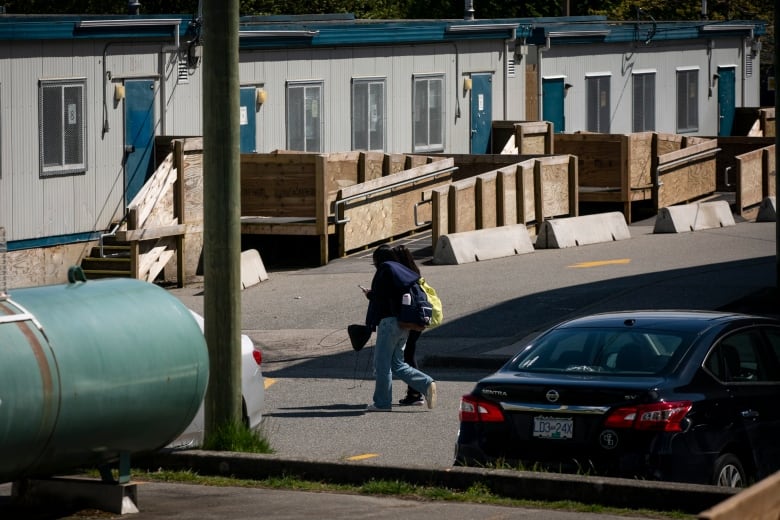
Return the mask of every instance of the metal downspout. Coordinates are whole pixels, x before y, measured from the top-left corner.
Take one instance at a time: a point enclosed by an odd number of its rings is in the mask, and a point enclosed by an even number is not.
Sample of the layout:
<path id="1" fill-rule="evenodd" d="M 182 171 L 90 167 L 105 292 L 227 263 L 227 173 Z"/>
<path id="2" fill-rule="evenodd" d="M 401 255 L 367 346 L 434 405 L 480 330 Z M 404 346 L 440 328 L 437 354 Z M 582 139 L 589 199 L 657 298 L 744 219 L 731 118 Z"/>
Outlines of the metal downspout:
<path id="1" fill-rule="evenodd" d="M 510 46 L 516 42 L 517 36 L 517 27 L 512 30 L 512 37 L 504 41 L 504 48 L 505 58 L 503 80 L 504 83 L 503 88 L 503 119 L 505 120 L 509 119 L 508 114 L 508 103 L 509 77 L 509 73 L 508 69 Z M 511 52 L 514 56 L 514 47 Z M 517 67 L 516 62 L 514 67 Z"/>
<path id="2" fill-rule="evenodd" d="M 543 121 L 543 91 L 542 72 L 543 52 L 551 49 L 551 40 L 549 36 L 546 38 L 544 47 L 537 47 L 537 95 L 538 99 L 537 114 L 537 121 Z"/>

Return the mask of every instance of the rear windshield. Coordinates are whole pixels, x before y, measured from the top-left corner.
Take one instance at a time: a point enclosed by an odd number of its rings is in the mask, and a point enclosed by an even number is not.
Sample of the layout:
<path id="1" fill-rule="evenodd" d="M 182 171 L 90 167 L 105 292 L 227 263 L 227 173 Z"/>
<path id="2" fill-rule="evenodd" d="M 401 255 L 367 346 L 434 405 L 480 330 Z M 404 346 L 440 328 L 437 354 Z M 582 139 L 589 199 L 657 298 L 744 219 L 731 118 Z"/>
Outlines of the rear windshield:
<path id="1" fill-rule="evenodd" d="M 505 368 L 529 372 L 594 372 L 619 375 L 629 374 L 660 375 L 672 369 L 691 344 L 693 335 L 684 332 L 625 329 L 566 328 L 554 331 L 540 338 L 513 359 Z"/>

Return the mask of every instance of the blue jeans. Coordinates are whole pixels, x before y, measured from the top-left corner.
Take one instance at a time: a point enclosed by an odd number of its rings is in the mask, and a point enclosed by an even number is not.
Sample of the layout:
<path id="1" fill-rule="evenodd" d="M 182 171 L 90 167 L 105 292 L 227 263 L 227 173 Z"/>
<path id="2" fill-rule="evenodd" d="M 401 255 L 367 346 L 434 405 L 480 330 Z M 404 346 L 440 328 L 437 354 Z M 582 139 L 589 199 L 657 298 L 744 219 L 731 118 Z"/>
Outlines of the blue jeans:
<path id="1" fill-rule="evenodd" d="M 375 389 L 373 396 L 373 404 L 379 408 L 392 408 L 392 376 L 395 375 L 411 387 L 424 395 L 433 380 L 430 376 L 412 367 L 404 361 L 403 353 L 409 330 L 399 327 L 396 317 L 383 318 L 378 327 L 374 352 Z"/>

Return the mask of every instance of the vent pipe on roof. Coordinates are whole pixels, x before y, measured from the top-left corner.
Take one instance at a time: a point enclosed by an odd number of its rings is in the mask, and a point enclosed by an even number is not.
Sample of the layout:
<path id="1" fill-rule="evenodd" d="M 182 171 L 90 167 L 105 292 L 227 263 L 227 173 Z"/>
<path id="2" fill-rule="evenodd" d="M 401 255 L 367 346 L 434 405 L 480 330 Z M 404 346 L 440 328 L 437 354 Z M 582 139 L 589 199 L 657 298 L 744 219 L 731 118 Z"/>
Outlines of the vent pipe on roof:
<path id="1" fill-rule="evenodd" d="M 468 21 L 473 21 L 475 17 L 474 14 L 475 13 L 473 0 L 465 0 L 464 19 Z"/>
<path id="2" fill-rule="evenodd" d="M 128 13 L 131 15 L 139 15 L 140 13 L 140 8 L 141 6 L 140 1 L 136 0 L 128 0 Z"/>

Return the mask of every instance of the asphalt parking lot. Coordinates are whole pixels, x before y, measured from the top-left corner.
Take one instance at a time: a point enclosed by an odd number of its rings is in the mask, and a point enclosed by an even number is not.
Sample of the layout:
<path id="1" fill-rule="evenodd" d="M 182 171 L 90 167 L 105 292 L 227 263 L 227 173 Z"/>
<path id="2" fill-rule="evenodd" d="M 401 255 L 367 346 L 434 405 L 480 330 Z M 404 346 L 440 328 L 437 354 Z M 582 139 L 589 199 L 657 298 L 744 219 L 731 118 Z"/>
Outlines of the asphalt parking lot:
<path id="1" fill-rule="evenodd" d="M 519 257 L 455 266 L 431 266 L 425 246 L 416 249 L 424 274 L 444 298 L 446 324 L 428 333 L 425 363 L 438 364 L 482 363 L 493 366 L 510 356 L 517 341 L 546 324 L 577 313 L 635 307 L 720 308 L 771 315 L 780 314 L 775 277 L 777 266 L 774 223 L 741 222 L 731 228 L 658 236 L 646 225 L 631 226 L 632 240 L 569 249 L 539 251 Z M 289 469 L 333 479 L 391 475 L 408 480 L 473 479 L 541 498 L 571 494 L 584 499 L 598 497 L 635 507 L 656 504 L 682 507 L 692 515 L 735 494 L 718 488 L 579 477 L 575 482 L 560 478 L 548 480 L 535 475 L 468 468 L 424 472 L 416 468 L 341 464 L 298 458 L 185 452 L 154 459 L 159 467 L 186 467 L 204 474 L 265 475 Z M 323 330 L 338 336 L 351 321 L 360 321 L 365 302 L 345 296 L 345 288 L 369 281 L 373 270 L 368 251 L 320 267 L 271 272 L 268 281 L 244 291 L 242 329 L 256 341 L 268 346 L 267 357 L 287 353 L 291 359 L 313 358 L 326 353 L 319 342 Z M 138 488 L 139 518 L 254 518 L 271 514 L 283 518 L 391 518 L 401 514 L 410 518 L 450 517 L 454 520 L 473 517 L 518 518 L 540 514 L 532 509 L 482 509 L 478 506 L 416 503 L 351 495 L 314 496 L 304 493 L 142 483 Z M 0 485 L 0 518 L 36 518 L 33 512 L 14 509 L 9 498 L 10 484 Z M 196 286 L 171 291 L 194 310 L 203 310 L 203 289 Z M 599 514 L 544 512 L 544 518 L 609 518 Z M 69 518 L 66 512 L 42 518 Z M 420 237 L 408 237 L 411 244 Z"/>

